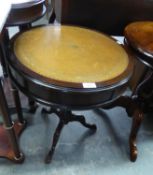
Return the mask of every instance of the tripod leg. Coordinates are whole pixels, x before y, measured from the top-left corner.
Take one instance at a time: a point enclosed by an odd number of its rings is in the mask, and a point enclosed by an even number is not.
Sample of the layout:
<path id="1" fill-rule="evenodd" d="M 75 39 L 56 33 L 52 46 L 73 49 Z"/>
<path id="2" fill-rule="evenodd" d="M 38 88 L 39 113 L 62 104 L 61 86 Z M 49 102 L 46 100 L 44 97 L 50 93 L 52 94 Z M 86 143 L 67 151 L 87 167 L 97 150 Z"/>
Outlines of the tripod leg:
<path id="1" fill-rule="evenodd" d="M 45 163 L 50 163 L 52 159 L 56 146 L 60 136 L 62 130 L 64 126 L 64 124 L 62 120 L 60 120 L 55 132 L 53 137 L 53 141 L 51 149 L 45 159 Z"/>
<path id="2" fill-rule="evenodd" d="M 97 128 L 95 124 L 88 124 L 86 121 L 84 116 L 80 115 L 73 115 L 72 113 L 71 120 L 71 121 L 75 121 L 79 122 L 84 126 L 87 128 L 94 130 L 98 129 Z"/>

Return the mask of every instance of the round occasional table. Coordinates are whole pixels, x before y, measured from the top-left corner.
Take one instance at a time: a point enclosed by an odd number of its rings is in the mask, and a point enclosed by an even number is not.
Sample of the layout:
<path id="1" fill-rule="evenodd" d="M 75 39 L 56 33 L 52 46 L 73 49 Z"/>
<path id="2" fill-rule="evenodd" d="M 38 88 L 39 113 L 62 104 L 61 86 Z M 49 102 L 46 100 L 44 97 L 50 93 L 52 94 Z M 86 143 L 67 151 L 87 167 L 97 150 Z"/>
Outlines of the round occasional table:
<path id="1" fill-rule="evenodd" d="M 38 27 L 16 35 L 12 40 L 11 56 L 9 60 L 9 65 L 10 77 L 15 86 L 17 87 L 25 94 L 29 97 L 34 99 L 41 103 L 52 106 L 49 112 L 53 112 L 57 114 L 60 120 L 54 135 L 52 147 L 46 158 L 46 163 L 50 162 L 63 126 L 72 121 L 79 121 L 86 127 L 92 129 L 96 129 L 95 125 L 87 124 L 84 117 L 74 115 L 71 110 L 76 109 L 80 110 L 96 108 L 106 106 L 119 98 L 125 90 L 133 71 L 133 63 L 132 59 L 122 46 L 118 45 L 114 40 L 98 32 L 80 27 L 68 26 L 57 26 L 47 25 L 49 26 Z M 138 122 L 136 125 L 136 117 L 140 122 L 140 115 L 136 115 L 133 118 L 133 125 L 130 137 L 130 147 L 133 161 L 136 157 L 136 148 L 135 144 L 136 134 L 139 127 Z M 121 105 L 125 104 L 126 99 Z"/>
<path id="2" fill-rule="evenodd" d="M 152 92 L 153 86 L 153 41 L 153 22 L 151 21 L 143 21 L 141 22 L 135 22 L 130 24 L 126 27 L 124 32 L 125 36 L 125 44 L 132 50 L 136 57 L 148 67 L 147 71 L 144 76 L 143 79 L 137 88 L 135 94 L 137 95 L 135 95 L 138 101 L 140 102 L 141 106 L 145 112 L 152 110 L 153 98 L 153 90 Z"/>

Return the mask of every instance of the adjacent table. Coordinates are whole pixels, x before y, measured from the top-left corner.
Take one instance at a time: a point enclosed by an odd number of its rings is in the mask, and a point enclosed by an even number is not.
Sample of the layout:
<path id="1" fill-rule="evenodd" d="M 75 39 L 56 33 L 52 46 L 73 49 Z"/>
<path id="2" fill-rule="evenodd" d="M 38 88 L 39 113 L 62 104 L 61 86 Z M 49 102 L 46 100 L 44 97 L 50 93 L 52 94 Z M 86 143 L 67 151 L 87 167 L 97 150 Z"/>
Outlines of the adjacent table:
<path id="1" fill-rule="evenodd" d="M 134 22 L 126 26 L 124 33 L 125 37 L 125 45 L 126 45 L 132 50 L 135 55 L 135 57 L 141 61 L 147 67 L 142 80 L 140 84 L 137 87 L 134 94 L 134 98 L 140 103 L 141 107 L 144 112 L 151 112 L 153 109 L 153 22 L 151 21 L 141 21 L 137 22 Z"/>
<path id="2" fill-rule="evenodd" d="M 4 126 L 0 125 L 0 157 L 4 157 L 16 162 L 20 163 L 21 162 L 24 160 L 24 156 L 20 151 L 19 146 L 17 141 L 17 137 L 21 132 L 24 126 L 25 125 L 19 122 L 15 122 L 13 123 L 10 117 L 9 111 L 7 103 L 3 89 L 1 79 L 0 82 L 0 110 L 2 115 Z M 0 6 L 4 8 L 2 9 L 4 10 L 0 11 L 0 40 L 3 33 L 3 28 L 5 24 L 6 20 L 11 8 L 11 1 L 7 0 L 8 1 L 0 1 Z M 0 55 L 1 57 L 1 52 Z"/>

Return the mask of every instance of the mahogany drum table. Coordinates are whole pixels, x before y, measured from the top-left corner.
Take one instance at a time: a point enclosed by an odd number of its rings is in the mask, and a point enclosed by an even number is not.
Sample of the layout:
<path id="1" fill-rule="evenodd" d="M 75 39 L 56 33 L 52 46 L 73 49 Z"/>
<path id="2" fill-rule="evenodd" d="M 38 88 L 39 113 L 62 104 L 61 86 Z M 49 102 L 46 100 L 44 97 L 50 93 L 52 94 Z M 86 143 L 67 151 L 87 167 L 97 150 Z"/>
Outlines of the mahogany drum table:
<path id="1" fill-rule="evenodd" d="M 58 140 L 61 131 L 65 124 L 71 121 L 79 121 L 86 127 L 92 129 L 96 129 L 95 125 L 87 124 L 84 117 L 74 115 L 71 110 L 76 109 L 81 110 L 86 109 L 90 109 L 104 106 L 118 99 L 125 90 L 133 71 L 133 62 L 129 55 L 122 46 L 118 45 L 114 40 L 98 32 L 80 27 L 68 26 L 57 26 L 47 25 L 49 26 L 38 27 L 16 35 L 12 40 L 11 49 L 12 54 L 9 60 L 9 66 L 10 76 L 15 86 L 19 88 L 23 93 L 41 103 L 52 106 L 50 112 L 56 113 L 60 119 L 60 120 L 54 135 L 52 147 L 46 158 L 46 163 L 50 162 Z M 135 123 L 137 117 L 139 122 L 140 115 L 135 115 L 132 129 L 130 137 L 130 143 L 131 159 L 136 159 L 136 150 L 135 141 L 136 135 L 139 125 Z"/>

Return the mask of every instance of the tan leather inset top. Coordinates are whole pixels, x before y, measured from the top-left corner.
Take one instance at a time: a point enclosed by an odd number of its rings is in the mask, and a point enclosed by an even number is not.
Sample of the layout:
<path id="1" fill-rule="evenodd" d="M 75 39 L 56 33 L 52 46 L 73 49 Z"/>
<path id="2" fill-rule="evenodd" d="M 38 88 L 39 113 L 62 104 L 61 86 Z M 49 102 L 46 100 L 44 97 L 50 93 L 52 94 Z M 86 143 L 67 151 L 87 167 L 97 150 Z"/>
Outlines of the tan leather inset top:
<path id="1" fill-rule="evenodd" d="M 127 68 L 129 61 L 128 56 L 124 49 L 120 46 L 114 41 L 108 37 L 100 33 L 90 30 L 77 27 L 65 26 L 46 26 L 33 29 L 22 34 L 17 38 L 15 42 L 14 49 L 16 55 L 20 62 L 30 69 L 34 71 L 39 74 L 49 78 L 62 81 L 78 83 L 87 82 L 98 82 L 102 81 L 109 80 L 119 75 Z"/>
<path id="2" fill-rule="evenodd" d="M 125 36 L 128 40 L 130 45 L 131 44 L 135 49 L 137 49 L 143 53 L 144 52 L 152 55 L 153 57 L 153 22 L 145 21 L 147 22 L 135 22 L 128 25 L 125 29 Z"/>

